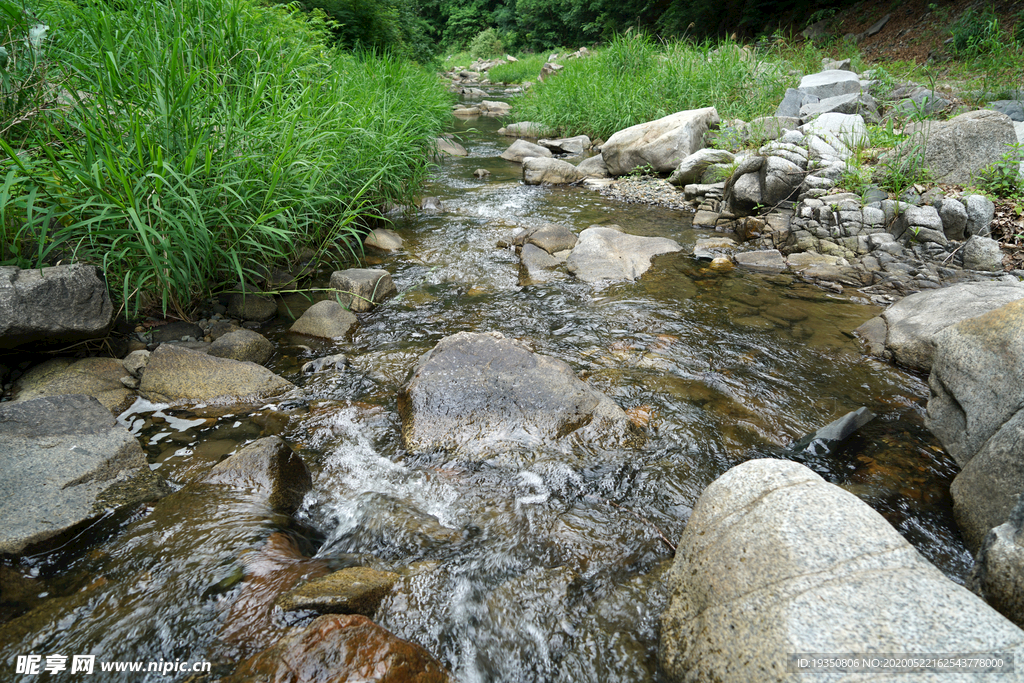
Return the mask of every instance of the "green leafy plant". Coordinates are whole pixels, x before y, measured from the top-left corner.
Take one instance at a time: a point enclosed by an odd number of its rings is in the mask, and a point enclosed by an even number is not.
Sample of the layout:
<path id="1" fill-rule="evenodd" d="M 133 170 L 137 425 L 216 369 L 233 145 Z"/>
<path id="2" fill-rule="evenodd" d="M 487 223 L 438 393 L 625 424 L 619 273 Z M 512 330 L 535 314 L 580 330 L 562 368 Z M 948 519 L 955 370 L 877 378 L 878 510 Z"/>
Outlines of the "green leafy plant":
<path id="1" fill-rule="evenodd" d="M 999 39 L 1000 33 L 998 18 L 990 8 L 980 13 L 973 8 L 968 8 L 953 24 L 950 29 L 952 37 L 952 49 L 955 55 L 963 57 L 990 52 L 1003 48 Z"/>
<path id="2" fill-rule="evenodd" d="M 1020 172 L 1021 163 L 1024 162 L 1024 144 L 1014 142 L 1000 160 L 980 171 L 974 179 L 976 187 L 983 192 L 998 198 L 1024 198 L 1024 177 Z"/>
<path id="3" fill-rule="evenodd" d="M 469 52 L 474 59 L 489 58 L 501 56 L 506 52 L 500 35 L 497 30 L 492 27 L 482 31 L 476 35 L 470 43 L 469 48 Z"/>

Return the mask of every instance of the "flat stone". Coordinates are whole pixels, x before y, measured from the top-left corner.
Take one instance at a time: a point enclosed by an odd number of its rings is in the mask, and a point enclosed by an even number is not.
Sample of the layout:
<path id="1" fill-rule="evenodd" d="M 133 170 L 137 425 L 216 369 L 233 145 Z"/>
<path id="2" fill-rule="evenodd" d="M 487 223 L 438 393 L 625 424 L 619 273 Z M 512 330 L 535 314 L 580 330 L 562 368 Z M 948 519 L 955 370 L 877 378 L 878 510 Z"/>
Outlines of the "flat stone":
<path id="1" fill-rule="evenodd" d="M 148 400 L 159 403 L 196 402 L 218 400 L 244 403 L 259 401 L 267 397 L 280 395 L 295 388 L 293 384 L 257 364 L 212 356 L 175 345 L 163 344 L 152 352 L 140 385 L 139 394 Z"/>
<path id="2" fill-rule="evenodd" d="M 158 480 L 152 473 L 138 441 L 94 398 L 81 395 L 63 395 L 32 399 L 24 402 L 0 404 L 0 517 L 5 521 L 0 527 L 0 553 L 21 554 L 27 547 L 57 540 L 84 522 L 104 514 L 105 510 L 154 498 L 162 493 Z"/>
<path id="3" fill-rule="evenodd" d="M 576 183 L 584 179 L 585 175 L 579 171 L 571 163 L 558 159 L 531 156 L 522 160 L 523 168 L 523 180 L 526 185 L 552 185 Z"/>
<path id="4" fill-rule="evenodd" d="M 527 231 L 525 241 L 538 247 L 550 254 L 573 248 L 579 239 L 568 226 L 554 223 L 546 223 L 538 227 Z"/>
<path id="5" fill-rule="evenodd" d="M 364 240 L 364 245 L 368 248 L 386 253 L 395 253 L 401 251 L 404 243 L 403 239 L 393 230 L 385 228 L 376 228 L 369 233 Z"/>
<path id="6" fill-rule="evenodd" d="M 829 70 L 803 76 L 797 89 L 802 93 L 823 99 L 848 94 L 861 92 L 860 77 L 855 73 L 843 70 Z"/>
<path id="7" fill-rule="evenodd" d="M 759 272 L 778 273 L 786 269 L 788 265 L 782 254 L 776 249 L 771 250 L 753 251 L 737 253 L 734 257 L 737 264 L 741 267 Z"/>
<path id="8" fill-rule="evenodd" d="M 596 282 L 604 280 L 632 280 L 638 278 L 651 267 L 651 260 L 658 255 L 682 250 L 682 246 L 669 238 L 636 236 L 624 233 L 616 226 L 591 226 L 580 233 L 578 241 L 569 256 L 566 265 L 569 272 L 585 282 Z"/>
<path id="9" fill-rule="evenodd" d="M 322 613 L 360 614 L 372 617 L 380 603 L 400 577 L 393 572 L 381 571 L 366 567 L 350 567 L 301 585 L 278 598 L 276 604 L 285 611 L 310 610 Z"/>
<path id="10" fill-rule="evenodd" d="M 16 382 L 14 389 L 14 401 L 19 402 L 31 400 L 46 396 L 56 396 L 70 394 L 80 394 L 94 397 L 115 416 L 129 407 L 136 395 L 119 380 L 126 374 L 122 361 L 113 358 L 91 357 L 82 359 L 60 358 L 52 359 L 32 368 Z"/>
<path id="11" fill-rule="evenodd" d="M 455 157 L 463 157 L 468 156 L 468 151 L 460 144 L 454 140 L 448 137 L 443 136 L 436 139 L 436 146 L 439 154 Z"/>

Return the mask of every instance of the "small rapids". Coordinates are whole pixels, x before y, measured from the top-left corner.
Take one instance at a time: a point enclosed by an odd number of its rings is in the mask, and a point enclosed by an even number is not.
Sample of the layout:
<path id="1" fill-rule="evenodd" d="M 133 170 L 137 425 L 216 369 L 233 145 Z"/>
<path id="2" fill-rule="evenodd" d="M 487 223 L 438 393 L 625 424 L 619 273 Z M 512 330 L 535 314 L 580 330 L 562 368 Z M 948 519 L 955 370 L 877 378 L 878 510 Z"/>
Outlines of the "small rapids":
<path id="1" fill-rule="evenodd" d="M 863 298 L 826 292 L 787 276 L 712 271 L 688 254 L 699 235 L 684 212 L 619 202 L 580 187 L 527 187 L 519 181 L 519 167 L 496 157 L 508 144 L 489 119 L 454 124 L 470 157 L 444 161 L 424 191 L 446 206 L 442 214 L 409 213 L 395 218 L 405 251 L 370 261 L 390 272 L 401 294 L 361 318 L 351 341 L 301 346 L 285 334 L 291 320 L 285 315 L 263 332 L 279 345 L 269 367 L 306 390 L 308 401 L 255 407 L 178 409 L 141 402 L 122 417 L 174 492 L 154 503 L 107 516 L 56 551 L 1 563 L 0 648 L 5 663 L 29 652 L 95 655 L 99 661 L 211 661 L 213 678 L 141 674 L 132 681 L 212 680 L 314 615 L 273 608 L 275 596 L 305 579 L 344 567 L 365 566 L 396 572 L 401 578 L 373 616 L 382 627 L 431 651 L 464 683 L 573 681 L 634 682 L 657 680 L 658 618 L 668 599 L 661 579 L 671 565 L 674 547 L 703 488 L 729 468 L 752 457 L 775 456 L 790 442 L 862 405 L 879 415 L 836 456 L 812 464 L 822 476 L 862 497 L 953 580 L 962 582 L 972 561 L 953 525 L 948 488 L 956 467 L 921 423 L 927 387 L 921 378 L 865 356 L 850 331 L 880 311 Z M 629 450 L 510 448 L 480 460 L 449 453 L 406 453 L 395 398 L 419 357 L 447 335 L 494 330 L 569 364 L 578 376 L 613 399 L 646 432 L 646 446 Z M 551 221 L 573 227 L 616 224 L 631 234 L 675 238 L 685 250 L 659 258 L 640 281 L 593 286 L 565 277 L 521 286 L 515 253 L 498 246 L 520 228 Z M 313 488 L 295 515 L 277 514 L 240 492 L 203 484 L 202 474 L 245 442 L 278 433 L 305 459 L 313 474 Z M 306 359 L 341 352 L 351 360 L 347 369 L 304 376 L 298 369 Z M 93 680 L 126 680 L 96 671 Z M 491 171 L 485 180 L 473 177 L 477 167 Z"/>

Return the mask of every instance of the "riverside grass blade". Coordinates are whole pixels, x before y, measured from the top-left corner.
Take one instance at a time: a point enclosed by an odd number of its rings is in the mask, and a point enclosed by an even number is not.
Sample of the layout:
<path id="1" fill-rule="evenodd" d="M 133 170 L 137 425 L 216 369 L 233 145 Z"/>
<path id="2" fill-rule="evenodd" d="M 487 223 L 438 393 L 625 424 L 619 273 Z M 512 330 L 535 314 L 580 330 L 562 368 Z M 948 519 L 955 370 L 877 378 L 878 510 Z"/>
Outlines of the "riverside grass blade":
<path id="1" fill-rule="evenodd" d="M 342 242 L 357 259 L 364 225 L 388 203 L 408 200 L 428 171 L 430 146 L 448 121 L 450 98 L 434 74 L 385 54 L 341 54 L 328 46 L 329 31 L 322 19 L 290 7 L 265 7 L 252 0 L 145 0 L 116 7 L 94 0 L 71 3 L 37 0 L 51 28 L 52 41 L 45 56 L 53 70 L 59 67 L 68 105 L 50 109 L 34 137 L 1 147 L 3 248 L 8 252 L 33 232 L 23 226 L 28 218 L 55 230 L 37 232 L 36 264 L 59 251 L 105 267 L 110 284 L 133 312 L 154 305 L 165 310 L 186 310 L 195 300 L 236 279 L 251 282 L 270 265 L 284 265 L 299 246 L 310 246 L 322 254 L 331 243 Z"/>

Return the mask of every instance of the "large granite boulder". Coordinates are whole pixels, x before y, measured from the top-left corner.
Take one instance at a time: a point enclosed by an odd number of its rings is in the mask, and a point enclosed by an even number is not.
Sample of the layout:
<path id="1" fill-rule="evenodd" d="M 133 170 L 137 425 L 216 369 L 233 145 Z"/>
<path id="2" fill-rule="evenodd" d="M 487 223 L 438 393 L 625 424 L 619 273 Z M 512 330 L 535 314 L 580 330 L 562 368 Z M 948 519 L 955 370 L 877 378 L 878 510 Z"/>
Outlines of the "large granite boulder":
<path id="1" fill-rule="evenodd" d="M 614 176 L 624 175 L 636 168 L 649 166 L 657 173 L 667 173 L 673 171 L 684 158 L 704 147 L 709 130 L 716 127 L 720 120 L 717 111 L 713 106 L 701 109 L 683 111 L 649 122 L 636 125 L 617 132 L 610 137 L 601 148 L 602 156 L 610 174 Z"/>
<path id="2" fill-rule="evenodd" d="M 433 656 L 419 645 L 403 640 L 361 615 L 326 615 L 318 618 L 305 628 L 296 628 L 270 648 L 242 662 L 234 674 L 223 679 L 227 683 L 342 683 L 348 681 L 366 683 L 449 683 L 449 674 Z"/>
<path id="3" fill-rule="evenodd" d="M 97 267 L 76 264 L 25 270 L 11 266 L 0 266 L 0 348 L 14 348 L 27 344 L 61 344 L 105 336 L 112 322 L 113 309 L 102 274 Z"/>
<path id="4" fill-rule="evenodd" d="M 498 333 L 479 334 L 463 332 L 445 338 L 420 358 L 409 380 L 399 392 L 398 406 L 402 421 L 402 438 L 406 449 L 413 452 L 444 450 L 477 454 L 518 446 L 559 445 L 570 447 L 575 444 L 612 446 L 636 442 L 637 435 L 627 415 L 609 398 L 577 378 L 570 367 L 562 361 L 533 353 L 521 344 Z"/>
<path id="5" fill-rule="evenodd" d="M 212 356 L 180 346 L 163 344 L 151 353 L 138 390 L 140 395 L 153 402 L 182 403 L 217 400 L 236 402 L 251 402 L 282 394 L 296 388 L 293 384 L 257 364 Z"/>
<path id="6" fill-rule="evenodd" d="M 159 481 L 151 471 L 138 441 L 94 398 L 82 395 L 63 395 L 32 399 L 25 402 L 0 404 L 0 520 L 0 553 L 20 554 L 27 546 L 45 542 L 74 529 L 80 524 L 101 515 L 108 509 L 157 497 L 161 492 Z"/>
<path id="7" fill-rule="evenodd" d="M 215 465 L 203 479 L 204 483 L 230 486 L 250 492 L 273 510 L 287 514 L 295 512 L 301 504 L 305 495 L 312 487 L 311 473 L 303 460 L 281 437 L 269 436 L 247 444 L 231 456 Z"/>
<path id="8" fill-rule="evenodd" d="M 924 165 L 931 173 L 935 181 L 944 183 L 969 184 L 978 172 L 998 161 L 1011 149 L 1008 145 L 1016 143 L 1017 139 L 1012 120 L 1004 114 L 989 110 L 979 110 L 962 114 L 947 121 L 925 121 L 913 124 L 904 130 L 911 135 L 901 148 L 903 153 L 910 153 L 911 149 L 923 146 Z"/>
<path id="9" fill-rule="evenodd" d="M 988 531 L 1006 521 L 1024 488 L 1024 333 L 1024 299 L 1017 299 L 998 308 L 948 327 L 934 337 L 935 354 L 929 381 L 930 392 L 926 424 L 962 468 L 951 486 L 955 516 L 970 546 L 977 548 Z"/>
<path id="10" fill-rule="evenodd" d="M 567 260 L 567 270 L 581 280 L 588 282 L 596 282 L 606 280 L 630 280 L 638 278 L 650 268 L 652 257 L 661 254 L 679 251 L 683 248 L 676 241 L 666 238 L 637 236 L 623 233 L 618 226 L 592 226 L 582 231 Z"/>
<path id="11" fill-rule="evenodd" d="M 797 653 L 955 653 L 1024 655 L 1024 633 L 969 591 L 946 578 L 877 513 L 851 493 L 826 482 L 806 467 L 787 460 L 751 460 L 730 470 L 704 491 L 694 508 L 676 552 L 674 565 L 665 579 L 671 592 L 669 606 L 662 615 L 659 659 L 666 681 L 737 681 L 796 681 L 805 678 L 791 667 Z M 945 675 L 921 679 L 939 681 Z M 873 680 L 896 680 L 883 675 Z M 834 680 L 821 673 L 821 680 Z"/>
<path id="12" fill-rule="evenodd" d="M 32 368 L 14 384 L 14 401 L 21 402 L 47 396 L 78 394 L 94 397 L 113 414 L 117 415 L 127 409 L 135 399 L 135 394 L 121 380 L 129 374 L 122 361 L 112 358 L 91 357 L 82 359 L 66 358 L 53 358 Z"/>
<path id="13" fill-rule="evenodd" d="M 559 159 L 539 157 L 527 157 L 522 161 L 523 169 L 523 180 L 526 185 L 539 185 L 546 184 L 550 185 L 569 184 L 581 181 L 587 176 L 570 163 Z"/>
<path id="14" fill-rule="evenodd" d="M 931 369 L 936 346 L 936 337 L 941 331 L 958 322 L 987 312 L 1024 297 L 1024 283 L 1002 282 L 978 282 L 957 284 L 947 288 L 925 291 L 910 295 L 891 306 L 879 316 L 870 320 L 856 330 L 866 341 L 872 354 L 888 358 L 899 364 L 916 370 L 927 371 Z"/>

